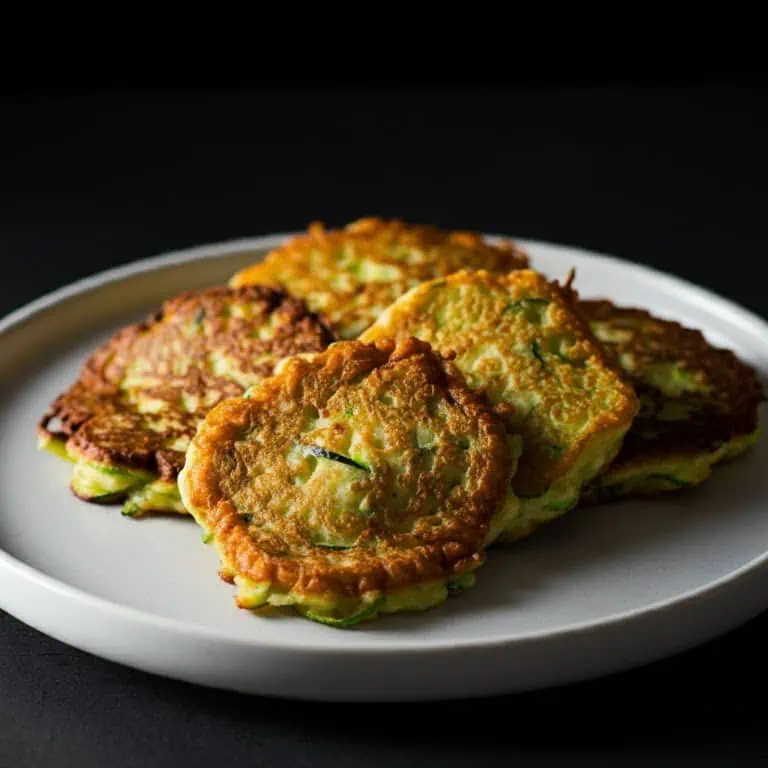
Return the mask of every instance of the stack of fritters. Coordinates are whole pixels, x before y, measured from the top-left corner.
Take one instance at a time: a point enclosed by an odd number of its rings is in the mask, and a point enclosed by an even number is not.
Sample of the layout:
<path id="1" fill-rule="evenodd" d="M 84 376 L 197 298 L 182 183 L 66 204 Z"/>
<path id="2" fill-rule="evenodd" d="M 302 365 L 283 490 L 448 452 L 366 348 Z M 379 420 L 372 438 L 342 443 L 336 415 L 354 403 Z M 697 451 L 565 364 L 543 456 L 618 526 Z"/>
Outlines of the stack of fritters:
<path id="1" fill-rule="evenodd" d="M 74 385 L 54 402 L 38 428 L 44 445 L 75 462 L 72 488 L 83 500 L 122 504 L 125 514 L 190 511 L 220 555 L 222 578 L 238 585 L 237 604 L 254 610 L 287 605 L 309 619 L 346 628 L 381 614 L 429 608 L 471 584 L 490 544 L 515 541 L 581 503 L 679 490 L 703 482 L 718 462 L 740 454 L 756 441 L 762 389 L 754 371 L 726 350 L 713 349 L 697 331 L 604 301 L 580 301 L 569 279 L 563 286 L 530 269 L 527 254 L 512 242 L 489 243 L 477 234 L 366 218 L 333 232 L 317 224 L 230 279 L 230 286 L 172 298 L 147 322 L 123 330 L 88 359 Z"/>

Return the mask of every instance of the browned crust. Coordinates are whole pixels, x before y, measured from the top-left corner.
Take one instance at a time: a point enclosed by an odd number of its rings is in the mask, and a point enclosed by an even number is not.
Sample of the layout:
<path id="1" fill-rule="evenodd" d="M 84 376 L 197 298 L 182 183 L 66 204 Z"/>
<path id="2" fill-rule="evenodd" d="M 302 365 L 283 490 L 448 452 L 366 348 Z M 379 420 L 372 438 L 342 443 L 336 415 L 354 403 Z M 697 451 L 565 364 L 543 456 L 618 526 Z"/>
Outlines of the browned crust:
<path id="1" fill-rule="evenodd" d="M 106 497 L 96 498 L 85 496 L 77 492 L 74 487 L 70 486 L 70 491 L 72 495 L 81 500 L 94 504 L 106 506 L 111 506 L 123 500 L 125 496 L 125 494 L 121 492 L 115 492 L 114 494 L 110 494 Z"/>
<path id="2" fill-rule="evenodd" d="M 423 249 L 436 248 L 447 245 L 454 245 L 473 251 L 483 267 L 490 270 L 502 270 L 521 269 L 529 266 L 529 257 L 525 250 L 510 240 L 502 240 L 495 244 L 491 244 L 479 233 L 466 230 L 444 230 L 431 225 L 409 223 L 399 219 L 386 220 L 380 217 L 367 217 L 348 224 L 343 231 L 347 237 L 366 238 L 372 241 L 387 241 L 407 245 L 413 245 Z M 316 239 L 323 239 L 340 235 L 340 233 L 327 232 L 321 222 L 314 222 L 309 229 L 309 236 Z M 465 267 L 473 266 L 465 263 Z"/>
<path id="3" fill-rule="evenodd" d="M 573 286 L 576 271 L 572 268 L 562 286 L 557 280 L 548 281 L 545 276 L 533 270 L 522 270 L 511 274 L 504 278 L 507 285 L 519 291 L 522 287 L 535 295 L 547 296 L 561 308 L 557 324 L 558 332 L 573 333 L 580 341 L 572 350 L 575 356 L 590 364 L 595 375 L 610 376 L 617 404 L 612 408 L 592 413 L 589 431 L 576 440 L 570 442 L 558 461 L 541 463 L 541 457 L 526 454 L 524 437 L 524 452 L 514 486 L 520 493 L 545 486 L 568 473 L 580 458 L 591 446 L 600 444 L 605 438 L 605 433 L 628 429 L 638 411 L 639 404 L 634 391 L 623 372 L 595 337 L 589 324 L 579 309 L 578 293 Z M 537 479 L 533 482 L 529 481 L 530 476 Z"/>
<path id="4" fill-rule="evenodd" d="M 523 249 L 509 240 L 491 244 L 477 232 L 443 230 L 437 227 L 371 217 L 358 220 L 341 229 L 329 230 L 320 222 L 311 223 L 306 234 L 291 239 L 282 246 L 270 252 L 263 261 L 242 270 L 232 277 L 230 285 L 239 286 L 254 283 L 268 284 L 283 287 L 292 294 L 308 300 L 315 294 L 324 296 L 323 307 L 317 307 L 334 323 L 334 329 L 341 337 L 349 337 L 348 328 L 375 321 L 378 309 L 387 306 L 417 283 L 448 275 L 462 269 L 484 269 L 492 272 L 503 273 L 528 267 L 529 257 Z M 334 259 L 343 246 L 352 246 L 356 254 L 379 265 L 393 267 L 401 276 L 382 282 L 352 281 L 351 286 L 335 287 L 330 284 L 327 273 L 336 276 L 347 271 Z M 393 255 L 392 248 L 412 249 L 421 253 L 423 258 L 415 262 L 405 261 Z"/>
<path id="5" fill-rule="evenodd" d="M 608 354 L 618 363 L 622 355 L 632 354 L 635 367 L 625 372 L 641 399 L 643 405 L 624 441 L 620 454 L 611 466 L 611 470 L 623 469 L 668 456 L 691 456 L 714 451 L 724 444 L 736 438 L 753 434 L 758 427 L 758 407 L 766 398 L 756 371 L 739 359 L 732 350 L 712 347 L 700 331 L 687 328 L 677 322 L 660 319 L 640 308 L 620 307 L 605 299 L 583 300 L 578 306 L 588 322 L 608 322 L 611 328 L 633 332 L 630 339 L 602 343 Z M 650 366 L 663 362 L 676 363 L 696 377 L 698 382 L 709 390 L 701 393 L 687 392 L 673 399 L 648 383 L 647 374 Z M 672 420 L 660 419 L 658 415 L 669 401 L 681 403 L 691 410 L 688 417 Z"/>
<path id="6" fill-rule="evenodd" d="M 461 270 L 439 281 L 432 281 L 419 287 L 410 299 L 406 297 L 391 307 L 385 319 L 368 329 L 360 339 L 368 342 L 390 336 L 401 339 L 414 333 L 428 341 L 444 355 L 452 351 L 460 358 L 481 343 L 489 341 L 508 345 L 509 358 L 514 360 L 515 369 L 498 376 L 493 367 L 478 375 L 479 383 L 474 384 L 485 393 L 499 414 L 507 421 L 509 432 L 522 434 L 524 450 L 512 485 L 520 497 L 534 497 L 570 471 L 586 450 L 604 440 L 607 433 L 627 430 L 639 407 L 632 387 L 595 338 L 590 327 L 576 308 L 577 295 L 571 286 L 572 275 L 563 286 L 533 270 L 516 270 L 504 275 L 493 274 L 485 270 L 467 271 Z M 468 285 L 486 287 L 489 295 L 488 312 L 459 333 L 442 329 L 434 312 L 424 309 L 433 288 L 444 283 L 455 286 Z M 523 325 L 500 309 L 496 293 L 513 300 L 535 297 L 549 300 L 550 329 L 537 329 Z M 535 341 L 546 341 L 550 337 L 570 336 L 572 340 L 569 352 L 577 366 L 551 358 L 546 365 L 553 374 L 543 378 L 541 362 L 521 355 L 515 348 L 519 345 L 527 346 Z M 515 390 L 537 394 L 538 403 L 534 411 L 524 415 L 510 401 L 511 389 L 503 395 L 498 392 L 509 387 L 513 381 Z M 610 400 L 610 407 L 596 397 L 598 391 Z M 563 427 L 552 427 L 554 413 Z M 585 425 L 577 431 L 568 425 L 581 422 Z M 555 456 L 550 449 L 554 445 L 561 449 Z"/>
<path id="7" fill-rule="evenodd" d="M 463 230 L 444 230 L 435 226 L 410 223 L 397 219 L 384 219 L 380 217 L 369 217 L 355 221 L 340 229 L 329 229 L 321 222 L 313 222 L 309 226 L 306 234 L 295 237 L 269 254 L 268 259 L 292 258 L 292 254 L 303 254 L 314 248 L 326 251 L 348 243 L 359 244 L 364 253 L 372 255 L 380 262 L 401 265 L 400 261 L 387 255 L 386 248 L 393 244 L 412 247 L 425 251 L 451 246 L 463 249 L 461 263 L 452 263 L 445 266 L 446 274 L 461 268 L 483 268 L 489 271 L 508 271 L 525 268 L 530 264 L 527 252 L 512 241 L 506 240 L 491 245 L 480 233 Z M 434 270 L 442 268 L 439 262 L 428 262 L 422 265 L 413 265 L 413 271 L 424 279 L 435 277 Z M 238 273 L 234 279 L 235 286 L 248 284 L 249 270 L 261 266 L 257 264 Z"/>
<path id="8" fill-rule="evenodd" d="M 610 467 L 610 471 L 627 469 L 632 466 L 641 466 L 650 460 L 658 460 L 665 457 L 689 457 L 714 452 L 723 445 L 737 438 L 751 435 L 758 429 L 758 415 L 757 408 L 750 412 L 726 415 L 703 408 L 689 419 L 673 422 L 656 419 L 639 417 L 625 437 L 621 450 Z M 655 432 L 653 437 L 642 437 L 645 429 Z"/>
<path id="9" fill-rule="evenodd" d="M 279 374 L 258 386 L 249 397 L 227 400 L 212 410 L 198 431 L 182 481 L 184 499 L 207 531 L 212 531 L 226 567 L 254 581 L 271 583 L 279 590 L 358 597 L 369 591 L 383 591 L 438 579 L 476 567 L 482 560 L 481 549 L 491 518 L 506 494 L 513 467 L 502 424 L 425 343 L 411 339 L 395 344 L 391 340 L 368 345 L 352 341 L 338 343 L 311 359 L 291 359 Z M 255 428 L 265 436 L 263 444 L 276 451 L 298 439 L 297 415 L 310 406 L 322 415 L 329 399 L 362 380 L 372 382 L 373 392 L 385 380 L 388 387 L 397 376 L 401 382 L 418 382 L 423 398 L 411 398 L 396 418 L 409 419 L 424 406 L 424 398 L 440 396 L 450 409 L 450 429 L 473 429 L 480 443 L 466 472 L 466 487 L 454 494 L 429 484 L 429 472 L 422 473 L 415 504 L 439 493 L 438 511 L 430 518 L 417 518 L 410 531 L 400 532 L 391 523 L 384 492 L 379 497 L 381 504 L 352 549 L 336 552 L 315 546 L 308 531 L 284 516 L 279 503 L 248 506 L 249 515 L 258 519 L 252 526 L 234 504 L 233 495 L 252 482 L 242 448 L 243 434 Z M 313 510 L 324 524 L 332 524 L 335 500 L 317 498 Z M 281 489 L 290 486 L 290 479 L 282 477 L 280 467 L 262 453 L 255 454 L 260 462 L 269 462 L 269 475 Z M 371 482 L 375 492 L 379 464 Z"/>
<path id="10" fill-rule="evenodd" d="M 198 424 L 210 408 L 205 398 L 238 396 L 244 391 L 240 383 L 211 370 L 207 362 L 211 349 L 233 361 L 241 371 L 260 376 L 271 375 L 276 360 L 292 354 L 321 351 L 335 338 L 323 320 L 307 311 L 302 302 L 270 287 L 250 286 L 237 289 L 216 286 L 199 292 L 187 292 L 165 302 L 160 310 L 141 322 L 121 329 L 86 360 L 75 383 L 53 402 L 37 425 L 42 437 L 65 440 L 69 453 L 105 465 L 152 471 L 164 480 L 174 481 L 184 464 L 184 452 L 166 447 L 175 438 L 192 439 Z M 123 386 L 133 364 L 140 359 L 146 365 L 142 375 L 153 376 L 154 384 L 140 388 L 141 394 L 163 402 L 161 431 L 150 428 L 151 416 L 137 412 L 132 390 Z M 276 312 L 282 318 L 273 338 L 262 342 L 251 333 Z M 184 396 L 199 398 L 198 406 L 189 410 L 181 405 Z M 251 316 L 230 317 L 232 307 L 246 307 Z M 183 359 L 189 366 L 181 374 L 173 366 Z M 191 324 L 198 324 L 201 332 L 191 335 L 187 332 Z M 258 355 L 270 354 L 270 362 L 258 362 Z"/>

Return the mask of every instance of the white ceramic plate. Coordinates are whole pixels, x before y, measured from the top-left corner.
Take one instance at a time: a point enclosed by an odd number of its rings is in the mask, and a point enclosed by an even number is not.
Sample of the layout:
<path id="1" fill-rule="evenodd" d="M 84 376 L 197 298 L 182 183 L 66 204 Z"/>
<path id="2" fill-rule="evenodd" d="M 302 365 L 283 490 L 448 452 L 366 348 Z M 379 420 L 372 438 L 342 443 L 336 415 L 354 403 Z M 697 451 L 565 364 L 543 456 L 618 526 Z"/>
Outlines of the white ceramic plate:
<path id="1" fill-rule="evenodd" d="M 231 273 L 284 239 L 278 236 L 206 247 L 147 260 L 82 281 L 30 304 L 0 323 L 0 608 L 59 640 L 116 662 L 187 681 L 267 695 L 326 700 L 408 700 L 465 697 L 518 691 L 593 677 L 655 660 L 711 638 L 768 607 L 768 472 L 768 442 L 764 439 L 751 454 L 720 470 L 700 489 L 662 499 L 577 510 L 516 547 L 492 552 L 472 590 L 425 614 L 391 616 L 353 630 L 339 631 L 296 618 L 260 618 L 234 607 L 232 588 L 218 580 L 216 553 L 201 543 L 199 530 L 190 519 L 125 519 L 116 510 L 78 502 L 67 490 L 70 467 L 36 448 L 34 425 L 51 399 L 71 382 L 86 354 L 122 324 L 143 316 L 163 299 L 185 290 L 224 282 Z M 555 278 L 564 278 L 571 265 L 577 268 L 576 286 L 584 296 L 608 296 L 702 329 L 713 343 L 729 346 L 764 373 L 768 370 L 768 324 L 724 300 L 681 281 L 635 265 L 570 248 L 527 242 L 535 267 Z"/>

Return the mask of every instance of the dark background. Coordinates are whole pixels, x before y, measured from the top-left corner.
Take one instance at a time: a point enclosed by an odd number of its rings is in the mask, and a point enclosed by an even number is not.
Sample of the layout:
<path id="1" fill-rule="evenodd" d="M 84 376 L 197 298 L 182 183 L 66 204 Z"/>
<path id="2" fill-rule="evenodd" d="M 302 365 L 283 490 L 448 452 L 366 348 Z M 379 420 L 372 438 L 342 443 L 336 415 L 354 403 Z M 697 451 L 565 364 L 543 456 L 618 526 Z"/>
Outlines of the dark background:
<path id="1" fill-rule="evenodd" d="M 0 94 L 0 314 L 77 278 L 117 264 L 203 242 L 303 228 L 312 219 L 336 225 L 363 215 L 380 215 L 579 245 L 661 268 L 715 290 L 764 316 L 768 150 L 768 99 L 764 86 L 708 85 L 599 87 L 539 85 L 510 88 L 377 88 L 199 91 L 8 91 Z M 204 765 L 379 766 L 548 764 L 579 757 L 589 764 L 634 759 L 638 764 L 673 765 L 686 758 L 701 764 L 768 760 L 768 742 L 761 693 L 768 679 L 764 660 L 768 622 L 766 616 L 702 648 L 637 671 L 552 691 L 481 701 L 405 706 L 322 705 L 263 700 L 205 690 L 121 668 L 60 645 L 0 613 L 0 766 Z"/>

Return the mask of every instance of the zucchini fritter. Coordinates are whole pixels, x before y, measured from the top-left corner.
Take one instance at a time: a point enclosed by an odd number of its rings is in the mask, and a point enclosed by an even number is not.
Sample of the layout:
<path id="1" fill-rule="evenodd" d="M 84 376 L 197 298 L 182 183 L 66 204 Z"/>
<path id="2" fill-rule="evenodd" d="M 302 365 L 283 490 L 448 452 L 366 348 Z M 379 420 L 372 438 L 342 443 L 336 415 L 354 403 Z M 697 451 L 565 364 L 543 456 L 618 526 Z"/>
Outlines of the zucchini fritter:
<path id="1" fill-rule="evenodd" d="M 238 289 L 218 287 L 173 298 L 144 322 L 124 328 L 88 358 L 73 386 L 55 400 L 39 424 L 41 444 L 75 463 L 71 486 L 75 494 L 88 501 L 106 504 L 124 502 L 123 513 L 136 516 L 148 512 L 184 512 L 175 481 L 190 440 L 203 417 L 220 399 L 240 395 L 247 387 L 270 375 L 278 361 L 289 354 L 321 351 L 334 339 L 328 327 L 299 301 L 269 287 L 254 286 Z"/>
<path id="2" fill-rule="evenodd" d="M 349 626 L 382 613 L 426 609 L 444 601 L 449 590 L 470 586 L 483 559 L 483 548 L 502 526 L 507 493 L 520 446 L 507 438 L 503 424 L 426 344 L 410 338 L 398 344 L 366 345 L 356 341 L 337 342 L 321 354 L 296 356 L 281 363 L 274 376 L 249 390 L 246 397 L 225 400 L 209 413 L 192 442 L 178 483 L 184 503 L 215 545 L 223 563 L 222 576 L 239 587 L 237 602 L 243 608 L 290 605 L 308 618 L 337 627 Z"/>
<path id="3" fill-rule="evenodd" d="M 699 331 L 686 328 L 677 323 L 656 318 L 644 310 L 618 307 L 606 300 L 580 301 L 580 309 L 607 351 L 626 372 L 640 398 L 641 409 L 615 461 L 589 488 L 586 497 L 595 501 L 630 496 L 644 496 L 691 487 L 704 481 L 717 463 L 741 454 L 757 441 L 758 433 L 758 408 L 764 397 L 762 387 L 754 370 L 739 360 L 732 351 L 711 347 Z"/>
<path id="4" fill-rule="evenodd" d="M 577 505 L 582 486 L 593 479 L 615 456 L 637 410 L 638 401 L 631 387 L 607 359 L 587 326 L 574 309 L 575 294 L 529 269 L 502 275 L 465 271 L 420 285 L 395 302 L 360 339 L 366 342 L 412 336 L 425 340 L 443 355 L 455 354 L 454 362 L 471 388 L 482 392 L 505 419 L 509 433 L 523 436 L 523 451 L 512 487 L 520 500 L 519 513 L 510 521 L 501 539 L 508 542 L 526 536 L 539 524 L 560 515 Z"/>
<path id="5" fill-rule="evenodd" d="M 505 273 L 528 265 L 527 254 L 511 242 L 491 246 L 479 234 L 462 231 L 444 231 L 435 227 L 412 225 L 396 220 L 388 221 L 377 218 L 367 218 L 350 223 L 342 230 L 328 231 L 319 222 L 311 225 L 306 235 L 295 238 L 267 255 L 263 262 L 242 270 L 231 279 L 231 285 L 240 286 L 255 283 L 277 286 L 306 301 L 310 310 L 322 313 L 331 323 L 340 338 L 355 338 L 373 322 L 389 304 L 418 283 L 447 275 L 461 269 L 480 269 Z"/>

